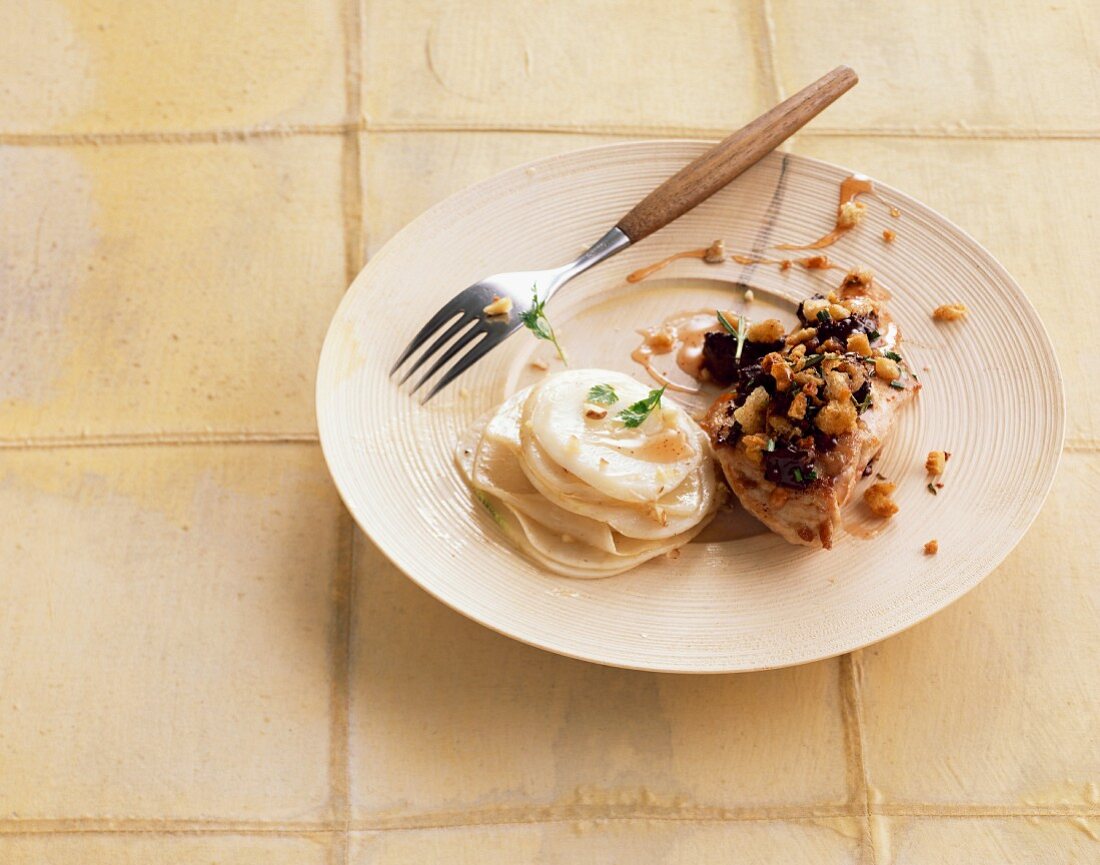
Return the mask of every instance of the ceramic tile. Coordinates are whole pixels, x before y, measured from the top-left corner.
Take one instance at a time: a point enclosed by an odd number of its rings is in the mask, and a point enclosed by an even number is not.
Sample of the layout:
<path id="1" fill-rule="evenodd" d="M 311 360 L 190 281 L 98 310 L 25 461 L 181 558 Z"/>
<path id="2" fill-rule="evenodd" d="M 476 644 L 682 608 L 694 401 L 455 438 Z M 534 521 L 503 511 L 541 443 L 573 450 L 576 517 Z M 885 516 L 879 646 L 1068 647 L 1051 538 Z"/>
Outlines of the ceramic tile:
<path id="1" fill-rule="evenodd" d="M 1067 390 L 1067 436 L 1071 444 L 1100 443 L 1100 386 L 1093 370 L 1093 350 L 1088 329 L 1081 326 L 1080 317 L 1088 307 L 1087 298 L 1095 297 L 1094 274 L 1100 271 L 1100 247 L 1093 241 L 1100 212 L 1100 175 L 1080 169 L 1100 158 L 1100 143 L 1093 141 L 912 141 L 808 138 L 799 140 L 796 151 L 851 167 L 892 185 L 944 214 L 989 249 L 1010 271 L 1038 311 L 1055 345 Z M 905 214 L 898 221 L 896 244 L 905 243 Z"/>
<path id="2" fill-rule="evenodd" d="M 351 766 L 353 815 L 386 823 L 428 813 L 446 821 L 471 811 L 502 816 L 536 813 L 544 816 L 655 813 L 669 816 L 815 804 L 841 806 L 846 800 L 845 759 L 836 661 L 785 670 L 737 676 L 692 677 L 624 671 L 566 659 L 520 644 L 477 625 L 435 601 L 390 565 L 365 538 L 357 547 L 351 671 Z"/>
<path id="3" fill-rule="evenodd" d="M 364 170 L 366 245 L 368 254 L 373 255 L 401 228 L 431 206 L 468 186 L 523 163 L 582 148 L 611 143 L 623 139 L 610 136 L 545 134 L 535 133 L 520 135 L 497 132 L 419 132 L 375 134 L 366 133 L 361 136 Z"/>
<path id="4" fill-rule="evenodd" d="M 325 835 L 297 837 L 244 836 L 227 835 L 79 834 L 63 835 L 0 836 L 0 859 L 7 865 L 147 865 L 151 863 L 171 862 L 175 865 L 217 865 L 222 862 L 237 865 L 324 865 L 334 861 L 329 850 L 330 839 Z"/>
<path id="5" fill-rule="evenodd" d="M 1092 527 L 1096 499 L 1100 492 L 1100 454 L 1066 454 L 1049 501 L 1030 532 L 1000 568 L 963 599 L 914 629 L 863 652 L 862 662 L 866 749 L 873 797 L 888 805 L 911 803 L 1091 807 L 1100 805 L 1097 782 L 1100 777 L 1100 694 L 1095 685 L 1100 646 L 1093 637 L 1100 593 L 1095 576 L 1100 546 Z"/>
<path id="6" fill-rule="evenodd" d="M 772 101 L 771 78 L 761 52 L 764 37 L 763 18 L 752 4 L 717 5 L 703 0 L 685 0 L 673 11 L 659 0 L 603 0 L 583 5 L 533 2 L 509 3 L 487 0 L 458 5 L 436 0 L 417 0 L 403 4 L 368 2 L 365 21 L 364 106 L 370 122 L 389 126 L 563 128 L 597 131 L 611 127 L 678 127 L 727 129 L 750 120 Z M 671 26 L 673 19 L 688 26 Z"/>
<path id="7" fill-rule="evenodd" d="M 1089 0 L 995 5 L 976 0 L 963 0 L 947 7 L 934 3 L 867 4 L 851 0 L 838 0 L 825 6 L 812 0 L 772 0 L 777 62 L 783 84 L 790 92 L 839 62 L 846 62 L 861 74 L 861 83 L 817 122 L 831 130 L 890 130 L 897 133 L 962 134 L 988 129 L 1019 130 L 1041 134 L 1071 131 L 1095 132 L 1100 122 L 1100 80 L 1096 75 L 1092 37 L 1100 26 L 1100 7 Z"/>
<path id="8" fill-rule="evenodd" d="M 340 0 L 319 0 L 281 5 L 276 15 L 263 0 L 249 0 L 228 5 L 210 0 L 161 4 L 136 4 L 120 0 L 34 0 L 34 4 L 8 3 L 0 46 L 0 133 L 78 133 L 172 131 L 296 123 L 339 123 L 345 115 L 344 50 L 346 28 Z"/>
<path id="9" fill-rule="evenodd" d="M 324 332 L 345 287 L 340 140 L 313 137 L 244 143 L 0 148 L 0 170 L 8 179 L 0 193 L 0 267 L 8 301 L 0 323 L 0 438 L 215 431 L 312 432 L 314 371 Z"/>
<path id="10" fill-rule="evenodd" d="M 640 865 L 714 865 L 735 862 L 739 865 L 762 865 L 779 862 L 789 865 L 829 863 L 835 865 L 859 862 L 859 825 L 848 820 L 822 820 L 801 822 L 707 823 L 648 822 L 640 820 L 512 825 L 378 833 L 354 833 L 349 860 L 354 865 L 395 865 L 399 863 L 444 861 L 457 865 L 502 865 L 521 862 L 549 865 L 583 862 Z"/>
<path id="11" fill-rule="evenodd" d="M 0 453 L 0 511 L 20 518 L 0 525 L 0 546 L 7 576 L 0 590 L 0 759 L 7 782 L 0 786 L 0 817 L 19 820 L 132 819 L 304 820 L 325 818 L 329 810 L 335 612 L 330 590 L 340 558 L 341 508 L 315 445 L 18 450 Z"/>
<path id="12" fill-rule="evenodd" d="M 1086 865 L 1096 862 L 1098 821 L 1079 818 L 1017 818 L 894 819 L 887 821 L 889 835 L 880 833 L 878 837 L 884 844 L 878 860 L 900 865 L 969 865 L 976 862 L 997 863 L 1001 865 Z"/>

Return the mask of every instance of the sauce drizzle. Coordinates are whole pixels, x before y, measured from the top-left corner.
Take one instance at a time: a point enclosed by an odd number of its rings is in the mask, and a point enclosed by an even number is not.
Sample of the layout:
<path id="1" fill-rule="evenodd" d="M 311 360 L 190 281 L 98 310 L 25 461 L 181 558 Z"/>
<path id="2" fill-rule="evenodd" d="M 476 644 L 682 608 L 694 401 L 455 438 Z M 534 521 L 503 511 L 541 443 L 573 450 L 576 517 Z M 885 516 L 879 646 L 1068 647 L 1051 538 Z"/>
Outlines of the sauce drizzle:
<path id="1" fill-rule="evenodd" d="M 797 264 L 808 270 L 845 269 L 839 265 L 835 264 L 825 255 L 808 256 L 796 259 L 771 259 L 758 256 L 750 256 L 735 254 L 730 256 L 732 260 L 740 264 L 748 265 L 753 264 L 774 264 L 779 266 L 781 270 L 788 270 L 792 265 Z"/>
<path id="2" fill-rule="evenodd" d="M 889 520 L 879 520 L 878 525 L 871 525 L 863 521 L 857 522 L 845 522 L 843 525 L 844 531 L 851 535 L 862 540 L 869 540 L 877 536 L 889 526 Z"/>
<path id="3" fill-rule="evenodd" d="M 857 174 L 846 177 L 840 186 L 838 213 L 836 223 L 832 231 L 812 243 L 803 245 L 789 244 L 780 244 L 775 248 L 787 250 L 801 250 L 820 249 L 831 245 L 857 224 L 857 222 L 843 223 L 840 215 L 844 205 L 855 201 L 858 196 L 862 194 L 875 195 L 873 181 L 866 176 Z"/>
<path id="4" fill-rule="evenodd" d="M 674 253 L 666 258 L 632 272 L 626 278 L 627 283 L 636 283 L 663 269 L 676 260 L 691 258 L 703 259 L 707 255 L 708 248 L 701 248 Z"/>
<path id="5" fill-rule="evenodd" d="M 643 366 L 648 374 L 658 383 L 674 391 L 693 394 L 701 393 L 701 389 L 682 384 L 671 379 L 652 365 L 652 356 L 676 353 L 675 361 L 679 369 L 692 379 L 699 381 L 705 380 L 702 366 L 705 337 L 707 333 L 721 331 L 722 327 L 714 310 L 675 314 L 659 326 L 640 332 L 644 340 L 631 354 L 632 360 Z"/>

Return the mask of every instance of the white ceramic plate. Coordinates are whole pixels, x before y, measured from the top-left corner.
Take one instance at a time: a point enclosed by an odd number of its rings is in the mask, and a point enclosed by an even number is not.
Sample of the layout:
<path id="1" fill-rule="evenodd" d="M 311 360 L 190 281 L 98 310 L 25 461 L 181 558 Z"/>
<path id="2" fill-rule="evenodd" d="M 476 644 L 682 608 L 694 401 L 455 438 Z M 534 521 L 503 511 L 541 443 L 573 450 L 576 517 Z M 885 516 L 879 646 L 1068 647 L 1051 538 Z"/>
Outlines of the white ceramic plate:
<path id="1" fill-rule="evenodd" d="M 899 514 L 872 540 L 845 535 L 830 552 L 792 546 L 759 528 L 707 533 L 673 561 L 662 557 L 624 575 L 597 581 L 570 580 L 546 573 L 513 551 L 461 481 L 451 459 L 456 440 L 469 423 L 540 373 L 529 365 L 533 357 L 550 357 L 549 346 L 520 331 L 424 408 L 389 380 L 391 362 L 423 321 L 458 290 L 488 273 L 555 266 L 574 257 L 661 181 L 709 146 L 697 141 L 657 141 L 613 145 L 574 152 L 509 171 L 457 194 L 414 220 L 373 258 L 350 288 L 327 334 L 318 375 L 318 417 L 323 451 L 342 497 L 364 532 L 409 576 L 445 603 L 493 629 L 550 651 L 611 665 L 661 671 L 728 672 L 792 665 L 845 652 L 887 637 L 931 615 L 975 586 L 1017 543 L 1039 510 L 1056 470 L 1064 432 L 1064 396 L 1055 354 L 1034 309 L 1002 267 L 969 236 L 923 205 L 880 184 L 881 201 L 867 198 L 867 219 L 826 252 L 839 264 L 868 264 L 894 295 L 890 308 L 906 338 L 904 350 L 925 388 L 903 413 L 876 469 L 898 484 Z M 645 375 L 629 358 L 635 331 L 679 309 L 741 305 L 739 282 L 753 286 L 757 318 L 768 307 L 789 311 L 800 298 L 838 283 L 841 273 L 680 260 L 653 279 L 629 286 L 626 274 L 665 255 L 723 238 L 732 253 L 821 236 L 832 227 L 840 181 L 851 171 L 793 155 L 773 154 L 693 212 L 572 282 L 550 305 L 551 318 L 575 366 L 597 366 Z M 953 452 L 940 494 L 928 493 L 923 463 L 931 448 Z M 930 310 L 946 302 L 964 302 L 973 312 L 963 323 L 933 323 Z M 935 537 L 940 554 L 925 557 L 922 545 Z M 895 243 L 882 241 L 885 227 L 897 231 Z"/>

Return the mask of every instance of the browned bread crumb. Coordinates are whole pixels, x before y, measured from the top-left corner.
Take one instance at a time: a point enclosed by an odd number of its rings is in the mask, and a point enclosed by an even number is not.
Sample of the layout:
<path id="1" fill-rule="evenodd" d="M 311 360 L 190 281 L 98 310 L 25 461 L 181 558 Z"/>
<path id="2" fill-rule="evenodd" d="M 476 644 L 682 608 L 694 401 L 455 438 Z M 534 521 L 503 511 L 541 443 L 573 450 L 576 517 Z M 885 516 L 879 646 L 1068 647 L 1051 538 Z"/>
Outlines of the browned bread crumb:
<path id="1" fill-rule="evenodd" d="M 963 319 L 968 315 L 969 309 L 963 304 L 959 303 L 942 305 L 936 308 L 932 314 L 933 319 L 939 321 L 954 321 Z"/>
<path id="2" fill-rule="evenodd" d="M 925 465 L 926 471 L 932 475 L 938 476 L 943 474 L 948 456 L 947 452 L 943 451 L 930 451 L 927 457 Z"/>
<path id="3" fill-rule="evenodd" d="M 928 556 L 936 555 L 939 549 L 938 540 L 932 539 L 925 544 L 923 548 L 924 554 Z"/>
<path id="4" fill-rule="evenodd" d="M 725 261 L 725 251 L 723 239 L 717 239 L 704 251 L 703 260 L 707 263 L 716 264 Z"/>
<path id="5" fill-rule="evenodd" d="M 896 485 L 892 483 L 880 483 L 871 486 L 864 492 L 863 497 L 865 502 L 874 515 L 884 518 L 889 518 L 898 512 L 899 508 L 893 500 L 892 495 L 896 489 Z"/>

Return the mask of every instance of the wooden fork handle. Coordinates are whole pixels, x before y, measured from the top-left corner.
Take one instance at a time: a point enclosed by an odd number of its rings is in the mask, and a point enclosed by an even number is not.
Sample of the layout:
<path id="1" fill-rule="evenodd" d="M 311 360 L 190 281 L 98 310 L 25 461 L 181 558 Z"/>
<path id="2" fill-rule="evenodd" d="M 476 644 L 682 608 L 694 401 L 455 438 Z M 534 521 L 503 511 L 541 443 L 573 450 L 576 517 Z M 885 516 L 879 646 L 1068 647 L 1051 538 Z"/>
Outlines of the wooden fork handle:
<path id="1" fill-rule="evenodd" d="M 634 242 L 640 241 L 701 203 L 769 153 L 856 84 L 859 76 L 848 66 L 839 66 L 725 139 L 672 176 L 647 196 L 619 221 L 617 227 Z"/>

